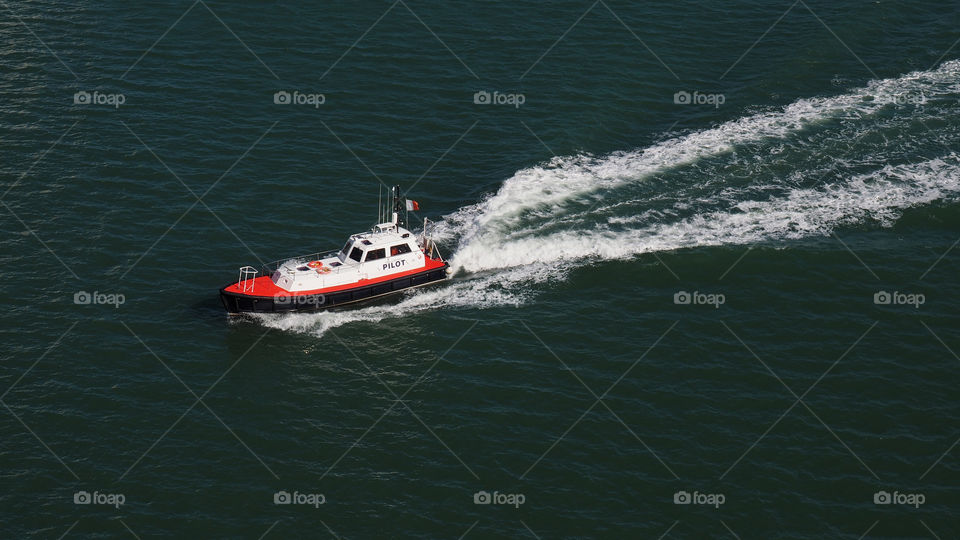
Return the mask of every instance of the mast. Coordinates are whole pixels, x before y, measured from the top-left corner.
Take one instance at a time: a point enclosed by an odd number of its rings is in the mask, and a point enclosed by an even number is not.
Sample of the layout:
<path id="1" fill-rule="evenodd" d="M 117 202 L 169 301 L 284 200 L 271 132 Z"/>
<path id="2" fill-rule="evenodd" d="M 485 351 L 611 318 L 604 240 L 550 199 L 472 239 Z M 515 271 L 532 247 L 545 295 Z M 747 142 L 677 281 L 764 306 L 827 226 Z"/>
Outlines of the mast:
<path id="1" fill-rule="evenodd" d="M 399 227 L 405 227 L 406 225 L 404 217 L 404 213 L 405 207 L 402 199 L 400 195 L 400 188 L 398 184 L 392 188 L 393 207 L 392 222 Z"/>

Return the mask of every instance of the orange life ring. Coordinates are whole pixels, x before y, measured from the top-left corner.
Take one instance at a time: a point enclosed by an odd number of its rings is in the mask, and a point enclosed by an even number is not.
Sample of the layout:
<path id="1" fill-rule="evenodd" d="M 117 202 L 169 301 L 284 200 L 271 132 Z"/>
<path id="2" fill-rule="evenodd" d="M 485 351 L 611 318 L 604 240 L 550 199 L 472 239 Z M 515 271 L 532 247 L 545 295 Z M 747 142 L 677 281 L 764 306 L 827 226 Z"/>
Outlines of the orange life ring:
<path id="1" fill-rule="evenodd" d="M 323 266 L 325 267 L 320 267 L 315 270 L 319 273 L 324 273 L 322 274 L 328 273 L 331 271 L 330 267 L 329 267 Z"/>
<path id="2" fill-rule="evenodd" d="M 307 266 L 311 268 L 318 268 L 322 266 L 323 264 L 321 261 L 317 260 L 308 263 Z"/>

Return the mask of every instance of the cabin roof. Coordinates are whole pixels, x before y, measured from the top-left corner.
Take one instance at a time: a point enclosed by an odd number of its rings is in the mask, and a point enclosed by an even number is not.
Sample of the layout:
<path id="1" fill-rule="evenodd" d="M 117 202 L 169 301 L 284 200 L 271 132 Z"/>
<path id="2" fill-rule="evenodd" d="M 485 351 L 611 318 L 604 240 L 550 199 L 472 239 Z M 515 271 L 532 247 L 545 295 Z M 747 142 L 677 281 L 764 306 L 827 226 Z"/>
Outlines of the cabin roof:
<path id="1" fill-rule="evenodd" d="M 403 242 L 415 241 L 413 234 L 406 229 L 397 226 L 392 223 L 385 223 L 376 226 L 373 231 L 356 234 L 351 236 L 351 240 L 359 240 L 359 244 L 354 247 L 360 247 L 365 250 L 376 247 L 380 247 L 397 244 Z"/>

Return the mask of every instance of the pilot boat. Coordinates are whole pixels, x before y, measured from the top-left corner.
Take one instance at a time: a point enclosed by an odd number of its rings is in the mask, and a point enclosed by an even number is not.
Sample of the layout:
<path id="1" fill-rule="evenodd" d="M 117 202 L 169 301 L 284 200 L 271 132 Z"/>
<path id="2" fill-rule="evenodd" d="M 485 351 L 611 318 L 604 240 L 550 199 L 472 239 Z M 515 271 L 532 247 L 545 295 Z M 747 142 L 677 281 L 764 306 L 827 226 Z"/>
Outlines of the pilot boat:
<path id="1" fill-rule="evenodd" d="M 442 281 L 449 277 L 450 269 L 427 234 L 427 222 L 425 218 L 423 232 L 419 237 L 406 228 L 406 211 L 419 209 L 418 202 L 401 198 L 398 185 L 392 189 L 387 208 L 392 207 L 391 220 L 376 224 L 370 231 L 352 235 L 341 250 L 295 257 L 273 262 L 260 269 L 249 266 L 240 267 L 238 280 L 220 289 L 220 298 L 227 312 L 232 315 L 251 312 L 264 313 L 313 312 L 374 299 Z"/>

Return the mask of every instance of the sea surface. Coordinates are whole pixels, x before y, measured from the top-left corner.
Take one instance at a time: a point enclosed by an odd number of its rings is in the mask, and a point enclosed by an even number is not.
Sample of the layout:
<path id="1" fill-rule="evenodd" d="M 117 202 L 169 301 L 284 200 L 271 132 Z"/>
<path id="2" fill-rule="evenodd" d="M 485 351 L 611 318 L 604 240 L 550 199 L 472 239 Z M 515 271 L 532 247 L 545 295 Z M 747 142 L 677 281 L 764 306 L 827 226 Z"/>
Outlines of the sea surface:
<path id="1" fill-rule="evenodd" d="M 115 2 L 0 2 L 0 300 L 0 538 L 960 538 L 960 245 L 960 3 L 926 1 L 486 2 Z M 229 318 L 218 301 L 217 289 L 237 278 L 238 267 L 334 248 L 376 221 L 379 190 L 396 183 L 421 205 L 413 227 L 425 219 L 456 274 L 449 282 L 360 308 L 314 314 Z"/>

